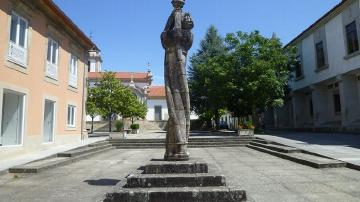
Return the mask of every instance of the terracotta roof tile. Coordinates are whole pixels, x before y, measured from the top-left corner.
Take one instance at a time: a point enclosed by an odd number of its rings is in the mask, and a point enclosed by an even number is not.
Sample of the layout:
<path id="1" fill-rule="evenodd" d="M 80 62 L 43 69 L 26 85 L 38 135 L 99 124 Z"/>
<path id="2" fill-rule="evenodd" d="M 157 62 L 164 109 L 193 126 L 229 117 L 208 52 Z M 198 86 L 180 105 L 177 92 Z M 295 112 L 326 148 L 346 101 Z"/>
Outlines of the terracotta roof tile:
<path id="1" fill-rule="evenodd" d="M 134 81 L 145 80 L 149 80 L 147 79 L 151 78 L 151 74 L 150 76 L 149 73 L 145 72 L 133 72 L 135 73 L 129 72 L 116 72 L 115 75 L 116 78 L 122 80 L 131 80 L 131 77 L 133 77 Z M 102 77 L 101 72 L 89 72 L 88 74 L 88 78 L 91 79 L 99 79 Z"/>
<path id="2" fill-rule="evenodd" d="M 159 97 L 166 97 L 165 88 L 165 86 L 150 86 L 149 91 L 148 97 L 150 98 Z"/>

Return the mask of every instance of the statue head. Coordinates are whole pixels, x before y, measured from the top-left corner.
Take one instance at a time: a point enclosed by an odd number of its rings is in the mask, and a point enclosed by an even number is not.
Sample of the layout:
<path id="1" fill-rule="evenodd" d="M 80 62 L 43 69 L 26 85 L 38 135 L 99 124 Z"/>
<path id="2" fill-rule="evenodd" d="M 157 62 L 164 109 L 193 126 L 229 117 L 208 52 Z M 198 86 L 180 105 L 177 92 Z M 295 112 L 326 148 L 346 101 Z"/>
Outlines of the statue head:
<path id="1" fill-rule="evenodd" d="M 185 0 L 172 0 L 172 4 L 175 9 L 182 9 L 185 3 Z"/>

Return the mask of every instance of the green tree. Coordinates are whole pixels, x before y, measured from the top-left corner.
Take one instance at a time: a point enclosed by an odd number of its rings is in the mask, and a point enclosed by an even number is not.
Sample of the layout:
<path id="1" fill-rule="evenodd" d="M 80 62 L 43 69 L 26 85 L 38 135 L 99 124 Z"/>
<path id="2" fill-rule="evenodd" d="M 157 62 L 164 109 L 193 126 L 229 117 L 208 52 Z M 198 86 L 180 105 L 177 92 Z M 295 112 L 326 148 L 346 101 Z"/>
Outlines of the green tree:
<path id="1" fill-rule="evenodd" d="M 126 112 L 128 103 L 134 96 L 131 91 L 127 88 L 123 86 L 119 80 L 115 78 L 115 74 L 112 72 L 106 72 L 102 74 L 102 78 L 93 90 L 94 98 L 97 107 L 100 113 L 104 116 L 108 117 L 109 125 L 109 131 L 111 134 L 112 126 L 112 119 L 114 115 L 120 114 L 120 115 Z"/>
<path id="2" fill-rule="evenodd" d="M 145 119 L 147 113 L 147 109 L 146 105 L 140 102 L 136 97 L 137 96 L 133 96 L 129 102 L 126 109 L 122 114 L 123 118 L 129 118 L 131 119 L 131 123 L 134 124 L 134 121 L 140 119 Z"/>
<path id="3" fill-rule="evenodd" d="M 190 58 L 189 77 L 189 85 L 192 110 L 202 118 L 206 120 L 208 127 L 211 127 L 211 120 L 214 119 L 218 128 L 219 125 L 219 120 L 221 113 L 225 106 L 224 89 L 226 70 L 223 68 L 225 60 L 224 59 L 227 52 L 226 49 L 223 38 L 219 35 L 217 30 L 214 26 L 210 26 L 203 40 L 201 41 L 199 50 Z"/>
<path id="4" fill-rule="evenodd" d="M 258 112 L 270 107 L 280 106 L 283 104 L 284 90 L 287 84 L 291 64 L 295 61 L 295 55 L 292 48 L 283 48 L 282 44 L 277 37 L 267 38 L 261 36 L 259 31 L 249 33 L 239 32 L 232 34 L 227 34 L 226 41 L 231 56 L 229 57 L 232 64 L 228 75 L 231 85 L 230 85 L 228 101 L 228 109 L 234 112 L 238 115 L 252 115 L 253 123 L 257 129 L 259 126 Z"/>
<path id="5" fill-rule="evenodd" d="M 91 132 L 92 134 L 94 132 L 93 127 L 94 123 L 94 119 L 98 114 L 99 116 L 99 111 L 97 107 L 96 106 L 96 102 L 95 98 L 94 91 L 92 88 L 88 88 L 87 93 L 88 91 L 88 95 L 86 103 L 86 114 L 90 116 L 92 120 L 91 121 Z"/>

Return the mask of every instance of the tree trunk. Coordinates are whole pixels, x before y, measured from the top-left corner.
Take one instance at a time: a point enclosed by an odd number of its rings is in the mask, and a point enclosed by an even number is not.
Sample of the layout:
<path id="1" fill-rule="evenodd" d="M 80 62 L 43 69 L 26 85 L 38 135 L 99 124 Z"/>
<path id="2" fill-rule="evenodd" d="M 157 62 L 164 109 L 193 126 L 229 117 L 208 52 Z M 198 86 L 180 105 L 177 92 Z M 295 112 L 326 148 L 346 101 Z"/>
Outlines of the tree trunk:
<path id="1" fill-rule="evenodd" d="M 108 117 L 109 121 L 109 132 L 111 135 L 112 129 L 112 114 L 110 113 Z"/>
<path id="2" fill-rule="evenodd" d="M 212 120 L 211 119 L 207 119 L 206 122 L 206 126 L 207 128 L 205 129 L 211 129 L 212 127 Z"/>
<path id="3" fill-rule="evenodd" d="M 256 107 L 254 105 L 252 108 L 252 122 L 255 128 L 255 130 L 259 129 L 259 119 Z"/>
<path id="4" fill-rule="evenodd" d="M 91 134 L 95 133 L 94 132 L 93 128 L 94 124 L 94 117 L 90 117 L 92 118 L 91 127 Z"/>
<path id="5" fill-rule="evenodd" d="M 133 126 L 134 123 L 134 119 L 135 118 L 131 117 L 131 122 Z"/>
<path id="6" fill-rule="evenodd" d="M 220 123 L 219 125 L 220 119 L 220 115 L 218 111 L 217 111 L 214 118 L 215 118 L 215 127 L 216 129 L 220 129 Z"/>

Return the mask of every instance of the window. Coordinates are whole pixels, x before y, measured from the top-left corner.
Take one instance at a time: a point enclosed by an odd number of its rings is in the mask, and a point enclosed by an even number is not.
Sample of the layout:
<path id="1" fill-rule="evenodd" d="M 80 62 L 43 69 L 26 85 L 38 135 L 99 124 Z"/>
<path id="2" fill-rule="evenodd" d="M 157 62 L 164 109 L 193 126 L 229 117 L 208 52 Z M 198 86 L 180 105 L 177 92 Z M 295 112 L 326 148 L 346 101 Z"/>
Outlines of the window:
<path id="1" fill-rule="evenodd" d="M 58 63 L 58 51 L 59 47 L 57 42 L 50 38 L 48 40 L 48 46 L 47 57 L 47 61 L 55 65 L 59 64 Z"/>
<path id="2" fill-rule="evenodd" d="M 27 45 L 28 25 L 28 21 L 25 19 L 21 17 L 14 12 L 13 13 L 11 17 L 10 34 L 9 48 L 8 53 L 8 58 L 9 60 L 18 64 L 24 67 L 26 67 L 27 63 Z"/>
<path id="3" fill-rule="evenodd" d="M 335 113 L 340 113 L 341 111 L 341 102 L 340 95 L 339 93 L 335 93 L 333 96 L 334 101 L 334 105 Z"/>
<path id="4" fill-rule="evenodd" d="M 74 127 L 76 126 L 75 122 L 77 121 L 75 120 L 76 114 L 76 107 L 71 105 L 68 105 L 67 123 L 67 126 L 70 127 Z"/>
<path id="5" fill-rule="evenodd" d="M 317 63 L 317 67 L 320 68 L 324 67 L 325 65 L 325 60 L 324 45 L 322 41 L 316 44 L 316 51 Z"/>
<path id="6" fill-rule="evenodd" d="M 70 62 L 69 77 L 69 85 L 73 87 L 77 87 L 77 74 L 78 58 L 76 56 L 72 55 L 71 56 Z"/>
<path id="7" fill-rule="evenodd" d="M 299 77 L 303 76 L 302 69 L 302 64 L 301 57 L 300 55 L 296 57 L 295 68 L 295 74 L 296 78 L 301 78 Z"/>
<path id="8" fill-rule="evenodd" d="M 345 29 L 346 29 L 346 36 L 347 42 L 348 54 L 354 53 L 355 52 L 359 50 L 358 36 L 357 31 L 356 21 L 353 21 L 353 22 L 347 25 Z"/>
<path id="9" fill-rule="evenodd" d="M 48 40 L 47 58 L 46 71 L 46 75 L 52 78 L 57 79 L 57 70 L 58 62 L 59 46 L 57 42 L 50 38 Z"/>

